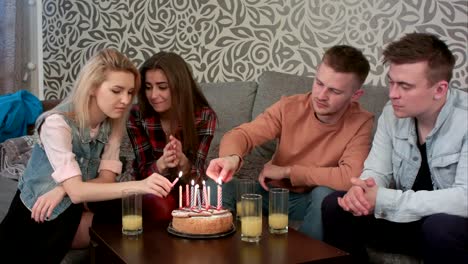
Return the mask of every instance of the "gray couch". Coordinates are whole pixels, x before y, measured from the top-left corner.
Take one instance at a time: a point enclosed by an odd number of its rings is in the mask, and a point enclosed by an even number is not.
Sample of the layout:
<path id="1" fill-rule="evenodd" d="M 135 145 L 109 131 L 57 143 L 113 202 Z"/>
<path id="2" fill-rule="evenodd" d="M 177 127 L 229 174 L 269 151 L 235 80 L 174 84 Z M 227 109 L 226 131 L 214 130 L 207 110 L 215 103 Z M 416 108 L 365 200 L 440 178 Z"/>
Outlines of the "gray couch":
<path id="1" fill-rule="evenodd" d="M 201 88 L 217 114 L 219 122 L 209 153 L 207 163 L 213 158 L 217 157 L 219 148 L 219 141 L 223 134 L 238 125 L 250 121 L 263 111 L 268 106 L 279 100 L 281 96 L 307 92 L 311 90 L 313 79 L 294 75 L 274 72 L 265 72 L 259 77 L 258 82 L 247 82 L 207 83 L 201 84 Z M 245 159 L 243 168 L 238 172 L 237 177 L 242 178 L 256 178 L 262 167 L 271 157 L 275 148 L 275 142 L 269 142 L 256 149 Z M 379 87 L 367 86 L 365 90 L 365 95 L 359 100 L 364 108 L 374 113 L 376 122 L 388 98 L 386 87 Z M 16 181 L 0 177 L 0 221 L 4 217 L 16 188 Z M 371 250 L 370 254 L 375 263 L 417 263 L 417 260 L 403 256 L 378 252 Z M 71 250 L 62 263 L 77 263 L 86 259 L 82 251 L 76 250 Z M 128 166 L 131 162 L 132 151 L 128 144 L 124 144 L 121 153 Z"/>

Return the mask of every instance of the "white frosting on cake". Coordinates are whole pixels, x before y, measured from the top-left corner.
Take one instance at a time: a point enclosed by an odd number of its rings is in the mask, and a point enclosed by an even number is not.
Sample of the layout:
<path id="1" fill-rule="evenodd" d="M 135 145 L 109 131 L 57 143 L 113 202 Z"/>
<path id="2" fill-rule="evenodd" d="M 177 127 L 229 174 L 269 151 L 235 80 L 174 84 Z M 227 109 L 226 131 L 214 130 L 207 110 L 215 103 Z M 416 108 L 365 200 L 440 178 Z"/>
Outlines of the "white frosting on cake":
<path id="1" fill-rule="evenodd" d="M 188 234 L 216 234 L 226 232 L 232 229 L 233 218 L 231 212 L 225 209 L 218 210 L 212 207 L 208 209 L 204 208 L 180 208 L 172 211 L 173 220 L 172 225 L 176 231 Z"/>

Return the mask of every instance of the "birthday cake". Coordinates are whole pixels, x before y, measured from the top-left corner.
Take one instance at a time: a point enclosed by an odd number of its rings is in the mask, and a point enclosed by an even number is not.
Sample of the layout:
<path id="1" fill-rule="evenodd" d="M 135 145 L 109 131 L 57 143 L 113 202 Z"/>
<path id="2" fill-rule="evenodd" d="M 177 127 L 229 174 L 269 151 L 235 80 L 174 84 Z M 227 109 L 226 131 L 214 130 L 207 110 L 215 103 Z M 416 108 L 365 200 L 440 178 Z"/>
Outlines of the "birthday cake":
<path id="1" fill-rule="evenodd" d="M 178 232 L 193 235 L 208 235 L 219 234 L 227 232 L 233 228 L 233 217 L 230 211 L 223 209 L 219 210 L 213 207 L 207 209 L 203 208 L 190 208 L 180 208 L 172 211 L 172 228 Z"/>

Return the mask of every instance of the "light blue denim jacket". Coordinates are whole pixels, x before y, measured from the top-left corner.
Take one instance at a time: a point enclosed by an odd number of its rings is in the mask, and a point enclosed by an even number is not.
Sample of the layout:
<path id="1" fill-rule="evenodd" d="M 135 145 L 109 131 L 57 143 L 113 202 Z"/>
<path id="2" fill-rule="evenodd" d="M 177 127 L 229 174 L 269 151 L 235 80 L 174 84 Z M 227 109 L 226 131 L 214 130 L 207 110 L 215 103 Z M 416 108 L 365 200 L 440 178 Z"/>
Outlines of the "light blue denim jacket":
<path id="1" fill-rule="evenodd" d="M 55 182 L 51 176 L 54 171 L 41 144 L 36 144 L 33 148 L 31 156 L 24 173 L 19 182 L 18 187 L 20 191 L 20 197 L 25 206 L 31 210 L 34 204 L 40 196 L 56 187 L 59 183 Z M 91 139 L 89 129 L 85 129 L 84 135 L 80 135 L 79 130 L 74 121 L 63 115 L 64 119 L 70 127 L 72 132 L 72 150 L 79 165 L 82 175 L 83 182 L 97 177 L 99 167 L 101 158 L 100 157 L 108 140 L 108 136 L 110 132 L 110 125 L 106 122 L 102 123 L 98 134 L 95 139 Z M 70 206 L 73 201 L 66 195 L 59 204 L 55 207 L 49 220 L 53 220 Z M 48 114 L 56 113 L 59 111 L 68 112 L 69 106 L 66 104 L 59 107 L 58 111 L 49 112 Z M 36 124 L 36 128 L 40 126 L 47 116 L 43 116 Z"/>
<path id="2" fill-rule="evenodd" d="M 397 118 L 394 114 L 391 104 L 387 103 L 379 120 L 371 151 L 365 162 L 361 179 L 373 177 L 379 186 L 374 213 L 375 217 L 395 222 L 413 222 L 431 214 L 442 213 L 468 217 L 468 192 L 467 188 L 468 174 L 468 100 L 467 93 L 456 89 L 450 89 L 447 96 L 447 100 L 438 116 L 435 126 L 426 138 L 426 145 L 427 157 L 434 190 L 415 192 L 411 190 L 421 164 L 421 156 L 417 146 L 417 137 L 414 118 Z"/>

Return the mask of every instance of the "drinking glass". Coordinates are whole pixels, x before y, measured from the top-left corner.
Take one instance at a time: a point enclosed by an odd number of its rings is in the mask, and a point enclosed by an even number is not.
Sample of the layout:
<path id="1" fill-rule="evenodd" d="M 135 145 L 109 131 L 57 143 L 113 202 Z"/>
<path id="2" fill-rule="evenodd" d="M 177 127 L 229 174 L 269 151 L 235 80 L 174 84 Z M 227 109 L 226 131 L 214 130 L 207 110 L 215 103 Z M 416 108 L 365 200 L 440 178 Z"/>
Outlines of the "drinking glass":
<path id="1" fill-rule="evenodd" d="M 269 229 L 270 233 L 275 234 L 283 234 L 288 232 L 288 208 L 289 190 L 282 188 L 272 188 L 269 192 Z"/>
<path id="2" fill-rule="evenodd" d="M 255 183 L 256 182 L 251 179 L 238 179 L 236 182 L 236 218 L 239 220 L 242 214 L 241 204 L 241 198 L 243 194 L 251 194 L 255 193 Z"/>
<path id="3" fill-rule="evenodd" d="M 243 194 L 241 197 L 241 210 L 242 214 L 241 219 L 241 240 L 248 242 L 259 242 L 261 238 L 262 232 L 262 196 L 258 194 Z"/>
<path id="4" fill-rule="evenodd" d="M 130 236 L 135 236 L 141 234 L 143 230 L 142 219 L 142 196 L 135 190 L 124 190 L 122 197 L 122 234 Z"/>

